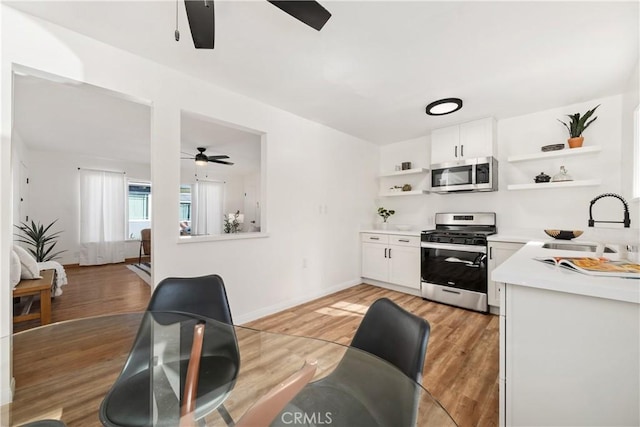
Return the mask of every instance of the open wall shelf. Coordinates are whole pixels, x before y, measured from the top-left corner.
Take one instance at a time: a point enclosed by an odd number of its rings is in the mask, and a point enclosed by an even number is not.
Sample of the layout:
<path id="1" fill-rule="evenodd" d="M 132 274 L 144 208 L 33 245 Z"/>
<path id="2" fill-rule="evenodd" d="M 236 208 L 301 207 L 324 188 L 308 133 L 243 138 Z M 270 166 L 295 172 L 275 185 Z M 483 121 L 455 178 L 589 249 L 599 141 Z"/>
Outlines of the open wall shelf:
<path id="1" fill-rule="evenodd" d="M 542 152 L 524 155 L 516 155 L 507 157 L 507 161 L 511 163 L 534 160 L 555 158 L 566 157 L 584 154 L 600 152 L 602 147 L 598 146 L 587 146 L 584 147 L 545 152 Z"/>
<path id="2" fill-rule="evenodd" d="M 379 197 L 390 197 L 407 196 L 416 195 L 429 194 L 429 191 L 425 190 L 413 190 L 411 191 L 405 191 L 389 192 L 381 193 L 380 192 Z"/>
<path id="3" fill-rule="evenodd" d="M 391 173 L 378 175 L 382 178 L 387 177 L 403 176 L 407 175 L 420 174 L 429 172 L 429 169 L 419 168 L 414 168 L 416 169 L 411 169 L 399 171 L 395 171 Z"/>
<path id="4" fill-rule="evenodd" d="M 601 179 L 591 179 L 589 180 L 582 180 L 566 181 L 556 182 L 525 184 L 520 184 L 508 185 L 507 190 L 527 190 L 540 189 L 563 188 L 572 187 L 593 186 L 597 186 L 601 184 Z"/>

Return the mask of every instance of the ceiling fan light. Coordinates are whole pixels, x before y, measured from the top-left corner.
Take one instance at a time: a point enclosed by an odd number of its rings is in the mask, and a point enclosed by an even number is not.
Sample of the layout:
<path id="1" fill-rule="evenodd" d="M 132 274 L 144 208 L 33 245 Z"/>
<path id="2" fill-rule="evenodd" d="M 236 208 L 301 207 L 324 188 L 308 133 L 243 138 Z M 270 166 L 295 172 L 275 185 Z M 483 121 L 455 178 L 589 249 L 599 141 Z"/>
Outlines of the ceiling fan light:
<path id="1" fill-rule="evenodd" d="M 460 98 L 445 98 L 433 102 L 426 106 L 426 114 L 429 115 L 436 116 L 449 114 L 459 110 L 462 108 L 463 102 Z"/>
<path id="2" fill-rule="evenodd" d="M 204 154 L 201 152 L 195 155 L 195 163 L 198 165 L 202 166 L 207 165 L 208 161 L 208 157 Z"/>

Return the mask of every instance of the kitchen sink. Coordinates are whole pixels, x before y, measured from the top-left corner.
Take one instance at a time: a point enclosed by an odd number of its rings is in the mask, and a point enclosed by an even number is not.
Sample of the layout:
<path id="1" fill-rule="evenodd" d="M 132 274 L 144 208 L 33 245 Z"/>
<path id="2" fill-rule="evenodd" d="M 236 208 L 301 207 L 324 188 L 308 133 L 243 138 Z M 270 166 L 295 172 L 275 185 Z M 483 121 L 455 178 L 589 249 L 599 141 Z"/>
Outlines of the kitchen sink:
<path id="1" fill-rule="evenodd" d="M 542 248 L 550 249 L 563 250 L 579 251 L 592 252 L 596 252 L 598 246 L 591 244 L 563 243 L 550 242 L 542 244 Z M 616 251 L 610 247 L 604 246 L 604 253 L 616 253 Z"/>

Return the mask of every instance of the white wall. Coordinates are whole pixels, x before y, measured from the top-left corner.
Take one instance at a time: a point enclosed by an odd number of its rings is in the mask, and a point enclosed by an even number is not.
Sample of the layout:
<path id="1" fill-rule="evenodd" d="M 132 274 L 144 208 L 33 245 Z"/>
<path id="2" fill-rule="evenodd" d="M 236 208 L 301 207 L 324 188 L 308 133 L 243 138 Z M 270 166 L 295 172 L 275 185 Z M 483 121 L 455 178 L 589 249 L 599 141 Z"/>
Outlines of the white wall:
<path id="1" fill-rule="evenodd" d="M 633 199 L 633 169 L 635 160 L 636 166 L 640 168 L 640 152 L 634 151 L 634 140 L 636 131 L 640 135 L 640 129 L 634 130 L 634 112 L 640 103 L 640 61 L 631 74 L 628 82 L 627 87 L 622 99 L 622 145 L 621 150 L 622 154 L 621 163 L 622 184 L 623 182 L 622 194 L 630 203 L 636 215 L 631 218 L 635 228 L 640 226 L 640 198 Z M 640 123 L 635 125 L 640 126 Z"/>
<path id="2" fill-rule="evenodd" d="M 358 228 L 370 217 L 376 190 L 375 176 L 378 168 L 378 149 L 375 145 L 206 83 L 160 65 L 62 28 L 18 12 L 2 4 L 2 45 L 1 104 L 2 148 L 0 162 L 2 200 L 11 200 L 11 64 L 18 64 L 88 83 L 152 102 L 151 149 L 151 176 L 153 184 L 153 247 L 154 283 L 167 276 L 188 276 L 217 273 L 224 278 L 236 323 L 241 322 L 360 282 Z M 266 134 L 265 159 L 262 166 L 266 173 L 260 192 L 268 198 L 262 212 L 262 219 L 267 228 L 269 238 L 191 243 L 178 243 L 177 233 L 180 173 L 180 110 L 186 110 L 245 127 Z M 0 249 L 0 405 L 9 400 L 11 316 L 8 261 L 12 219 L 12 205 L 4 203 L 0 209 L 0 231 L 2 238 Z"/>
<path id="3" fill-rule="evenodd" d="M 150 165 L 143 163 L 125 162 L 74 154 L 51 151 L 39 151 L 31 150 L 28 163 L 30 174 L 29 195 L 30 193 L 29 212 L 30 219 L 46 224 L 58 219 L 52 230 L 62 231 L 55 250 L 67 250 L 57 260 L 63 264 L 77 264 L 79 260 L 79 226 L 80 222 L 79 175 L 78 167 L 84 168 L 124 172 L 127 179 L 150 181 Z M 125 258 L 133 258 L 138 256 L 139 248 L 139 241 L 126 242 L 125 249 Z"/>
<path id="4" fill-rule="evenodd" d="M 433 227 L 433 213 L 451 211 L 489 211 L 497 213 L 498 230 L 559 228 L 585 230 L 585 237 L 588 233 L 589 202 L 596 196 L 606 192 L 622 193 L 626 191 L 621 170 L 621 160 L 629 156 L 627 141 L 623 148 L 623 95 L 617 95 L 510 118 L 498 120 L 499 191 L 486 193 L 440 194 L 380 199 L 379 203 L 397 211 L 390 221 L 394 223 L 426 224 Z M 507 156 L 540 152 L 540 146 L 567 141 L 566 129 L 555 119 L 562 119 L 565 114 L 583 113 L 601 103 L 596 113 L 598 119 L 585 132 L 585 146 L 600 145 L 602 152 L 554 160 L 540 160 L 518 163 L 507 163 Z M 602 184 L 596 187 L 563 188 L 544 190 L 507 190 L 507 184 L 532 183 L 535 176 L 542 172 L 552 176 L 558 172 L 561 165 L 565 166 L 574 179 L 602 179 Z M 392 172 L 394 164 L 403 159 L 420 164 L 429 156 L 430 145 L 417 139 L 388 145 L 381 148 L 380 173 Z M 598 219 L 622 220 L 622 203 L 609 197 L 598 202 L 594 209 L 594 216 Z M 633 208 L 637 219 L 637 203 Z M 638 228 L 637 220 L 632 227 Z"/>

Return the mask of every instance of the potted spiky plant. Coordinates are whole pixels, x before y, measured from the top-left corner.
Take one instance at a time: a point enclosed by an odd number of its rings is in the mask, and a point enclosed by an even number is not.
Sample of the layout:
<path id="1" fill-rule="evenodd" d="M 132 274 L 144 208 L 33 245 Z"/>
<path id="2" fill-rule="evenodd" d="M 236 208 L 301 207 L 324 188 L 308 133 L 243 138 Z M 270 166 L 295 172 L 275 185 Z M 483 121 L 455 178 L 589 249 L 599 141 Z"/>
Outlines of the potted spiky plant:
<path id="1" fill-rule="evenodd" d="M 582 135 L 589 125 L 595 121 L 598 117 L 593 117 L 593 119 L 589 120 L 599 106 L 600 104 L 588 111 L 582 116 L 578 113 L 571 115 L 567 115 L 570 119 L 568 124 L 558 119 L 567 129 L 569 132 L 570 137 L 568 140 L 568 144 L 570 148 L 577 148 L 582 146 L 584 139 Z"/>
<path id="2" fill-rule="evenodd" d="M 21 234 L 17 234 L 18 238 L 17 241 L 29 245 L 28 249 L 33 255 L 38 263 L 52 260 L 65 251 L 52 252 L 62 231 L 58 231 L 49 233 L 50 228 L 55 224 L 57 220 L 55 220 L 47 226 L 31 221 L 31 225 L 24 222 L 14 226 L 21 231 Z"/>

